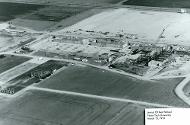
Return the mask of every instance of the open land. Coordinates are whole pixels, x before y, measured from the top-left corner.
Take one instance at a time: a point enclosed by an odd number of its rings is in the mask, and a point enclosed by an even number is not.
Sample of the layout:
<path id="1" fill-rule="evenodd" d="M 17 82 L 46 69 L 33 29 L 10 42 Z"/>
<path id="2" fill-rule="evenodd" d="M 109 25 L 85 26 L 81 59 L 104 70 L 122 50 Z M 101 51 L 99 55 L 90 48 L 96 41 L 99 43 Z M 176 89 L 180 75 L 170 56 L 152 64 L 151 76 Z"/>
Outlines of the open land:
<path id="1" fill-rule="evenodd" d="M 0 5 L 0 21 L 7 21 L 18 17 L 27 13 L 29 13 L 45 6 L 42 5 L 35 5 L 29 4 L 15 3 L 13 4 L 5 2 L 1 2 Z M 8 7 L 8 11 L 7 9 Z"/>
<path id="2" fill-rule="evenodd" d="M 20 56 L 22 57 L 10 55 L 1 55 L 0 60 L 0 73 L 1 73 L 18 65 L 24 62 L 29 60 L 30 59 L 32 58 L 24 57 Z"/>
<path id="3" fill-rule="evenodd" d="M 10 22 L 5 22 L 0 24 L 0 41 L 1 39 L 0 49 L 1 53 L 3 51 L 8 51 L 8 50 L 23 46 L 26 44 L 30 43 L 31 42 L 39 37 L 39 36 L 44 33 L 42 33 L 25 28 L 21 27 L 15 26 Z"/>
<path id="4" fill-rule="evenodd" d="M 140 41 L 156 42 L 162 32 L 162 37 L 159 42 L 161 43 L 165 43 L 169 44 L 170 43 L 175 44 L 173 43 L 177 42 L 178 44 L 189 45 L 189 38 L 190 34 L 189 29 L 188 31 L 190 17 L 189 14 L 183 14 L 168 12 L 143 11 L 137 11 L 129 9 L 127 9 L 121 8 L 123 9 L 118 9 L 108 10 L 106 11 L 86 19 L 70 27 L 63 29 L 63 31 L 75 31 L 81 29 L 84 31 L 106 32 L 115 33 L 121 33 L 135 34 L 139 40 Z"/>
<path id="5" fill-rule="evenodd" d="M 158 0 L 160 1 L 154 0 L 126 0 L 126 1 L 122 3 L 125 5 L 129 5 L 144 6 L 159 7 L 165 7 L 180 8 L 189 8 L 190 6 L 189 1 L 187 0 Z"/>
<path id="6" fill-rule="evenodd" d="M 44 31 L 54 26 L 59 24 L 60 24 L 60 22 L 67 19 L 68 18 L 74 17 L 79 14 L 83 12 L 88 10 L 90 8 L 86 7 L 76 7 L 58 6 L 47 6 L 45 7 L 40 9 L 32 13 L 26 15 L 21 18 L 13 20 L 13 24 L 22 26 L 31 28 L 32 29 L 40 31 Z M 59 25 L 59 29 L 61 26 Z"/>
<path id="7" fill-rule="evenodd" d="M 20 75 L 31 69 L 35 68 L 37 65 L 38 64 L 27 62 L 26 63 L 19 65 L 18 66 L 6 71 L 7 72 L 3 72 L 0 76 L 0 81 L 2 82 L 6 82 L 14 78 L 15 77 Z"/>
<path id="8" fill-rule="evenodd" d="M 14 40 L 13 42 L 12 39 L 12 38 L 8 36 L 5 36 L 1 35 L 0 38 L 0 42 L 1 40 L 0 46 L 1 48 L 4 47 L 15 44 Z"/>
<path id="9" fill-rule="evenodd" d="M 83 12 L 84 11 L 86 11 L 90 8 L 88 7 L 70 7 L 64 6 L 64 3 L 62 6 L 58 6 L 59 4 L 53 5 L 55 6 L 44 5 L 34 4 L 16 3 L 1 2 L 0 5 L 1 9 L 0 14 L 0 21 L 11 21 L 11 23 L 15 25 L 29 28 L 35 30 L 40 31 L 44 31 L 58 24 L 59 28 L 61 27 L 59 23 L 64 20 L 68 18 L 73 17 L 72 19 L 77 15 Z M 89 16 L 91 15 L 90 12 L 83 15 Z M 81 19 L 76 17 L 76 19 L 74 20 Z M 7 8 L 10 8 L 8 12 L 7 9 Z"/>
<path id="10" fill-rule="evenodd" d="M 105 4 L 115 4 L 120 2 L 123 0 L 40 0 L 42 1 L 34 0 L 15 0 L 17 1 L 13 0 L 0 0 L 0 2 L 12 2 L 25 3 L 29 3 L 42 4 L 57 5 L 76 5 L 80 6 L 85 5 L 89 5 L 93 6 Z"/>
<path id="11" fill-rule="evenodd" d="M 12 125 L 27 125 L 42 124 L 61 125 L 59 124 L 68 125 L 78 125 L 79 123 L 85 125 L 91 125 L 104 124 L 113 125 L 115 124 L 124 125 L 128 124 L 133 125 L 143 125 L 143 110 L 146 106 L 141 105 L 137 105 L 129 103 L 125 103 L 109 101 L 81 97 L 79 96 L 74 96 L 59 94 L 40 91 L 32 90 L 26 92 L 24 95 L 17 97 L 13 100 L 1 110 L 0 121 L 1 124 Z"/>
<path id="12" fill-rule="evenodd" d="M 171 79 L 155 81 L 144 81 L 120 75 L 113 73 L 108 72 L 103 70 L 99 70 L 94 68 L 89 67 L 85 67 L 73 66 L 74 67 L 67 68 L 48 79 L 38 85 L 40 87 L 53 89 L 57 90 L 61 90 L 81 93 L 85 93 L 95 95 L 106 96 L 110 97 L 125 98 L 134 100 L 138 100 L 142 101 L 151 102 L 170 105 L 177 106 L 185 106 L 186 104 L 177 97 L 173 91 L 177 85 L 178 84 L 184 79 L 181 78 Z M 168 101 L 167 98 L 171 98 Z"/>
<path id="13" fill-rule="evenodd" d="M 49 60 L 43 59 L 36 58 L 32 59 L 21 64 L 13 68 L 11 68 L 11 69 L 4 72 L 0 74 L 0 81 L 3 83 L 5 83 L 11 80 L 12 79 L 17 77 L 24 73 L 27 73 L 25 72 L 29 71 L 38 66 L 41 64 L 42 64 L 48 61 Z"/>
<path id="14" fill-rule="evenodd" d="M 28 86 L 39 82 L 47 77 L 49 77 L 51 75 L 57 70 L 63 67 L 63 66 L 67 66 L 69 64 L 65 62 L 61 62 L 50 60 L 46 62 L 41 64 L 42 65 L 37 66 L 23 74 L 19 75 L 18 77 L 14 78 L 6 83 L 6 85 L 2 86 L 7 89 L 14 89 L 14 93 L 12 94 L 14 94 L 19 91 L 27 87 Z"/>

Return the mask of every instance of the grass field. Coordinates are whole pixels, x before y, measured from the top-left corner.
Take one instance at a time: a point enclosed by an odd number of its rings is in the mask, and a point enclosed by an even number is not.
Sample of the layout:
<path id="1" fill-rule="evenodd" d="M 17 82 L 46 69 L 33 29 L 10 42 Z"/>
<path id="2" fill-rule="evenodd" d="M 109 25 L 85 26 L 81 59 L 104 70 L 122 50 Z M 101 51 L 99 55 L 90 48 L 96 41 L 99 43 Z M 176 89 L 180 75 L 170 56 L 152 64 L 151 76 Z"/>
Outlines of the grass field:
<path id="1" fill-rule="evenodd" d="M 13 25 L 17 25 L 30 28 L 39 31 L 46 30 L 51 27 L 55 25 L 62 20 L 78 14 L 84 11 L 86 11 L 90 8 L 84 7 L 70 7 L 56 6 L 42 5 L 32 4 L 16 3 L 0 2 L 0 21 L 7 21 L 12 20 Z"/>
<path id="2" fill-rule="evenodd" d="M 6 3 L 0 3 L 1 6 L 1 4 L 3 5 L 5 4 L 6 7 L 2 8 L 0 10 L 2 9 L 2 12 L 0 12 L 0 21 L 1 21 L 1 17 L 4 18 L 2 19 L 7 18 L 7 20 L 2 20 L 3 21 L 5 21 L 13 19 L 12 22 L 15 26 L 16 25 L 24 27 L 27 27 L 34 30 L 41 31 L 46 30 L 60 23 L 62 24 L 60 25 L 67 25 L 68 23 L 67 18 L 71 18 L 71 20 L 69 22 L 75 22 L 76 19 L 78 19 L 78 17 L 74 18 L 77 15 L 85 11 L 87 11 L 91 8 L 89 7 L 74 6 L 76 7 L 67 6 L 47 5 L 40 5 L 22 4 Z M 15 12 L 10 11 L 10 12 L 8 10 L 10 9 L 7 9 L 13 6 L 14 5 L 13 10 L 14 8 Z M 26 11 L 24 10 L 28 8 L 28 10 Z M 82 16 L 78 16 L 82 18 L 84 17 Z M 58 28 L 63 28 L 59 26 Z M 9 13 L 7 13 L 5 12 L 8 11 Z M 73 17 L 75 20 L 73 21 Z M 2 13 L 3 16 L 1 16 Z M 66 23 L 65 21 L 66 19 Z"/>
<path id="3" fill-rule="evenodd" d="M 115 102 L 95 99 L 82 97 L 78 96 L 74 96 L 58 94 L 39 91 L 29 90 L 23 95 L 14 99 L 0 111 L 0 124 L 3 125 L 144 125 L 143 118 L 144 120 L 144 114 L 143 116 L 145 106 L 137 105 L 130 103 Z"/>
<path id="4" fill-rule="evenodd" d="M 42 5 L 34 5 L 30 4 L 14 3 L 10 3 L 4 2 L 2 3 L 1 1 L 0 6 L 0 21 L 7 21 L 15 18 L 24 14 L 29 13 L 33 11 L 38 10 L 40 8 L 45 7 Z"/>
<path id="5" fill-rule="evenodd" d="M 1 73 L 14 67 L 22 63 L 31 59 L 32 58 L 24 57 L 10 55 L 3 55 L 5 56 L 0 55 L 0 73 Z"/>
<path id="6" fill-rule="evenodd" d="M 82 93 L 92 94 L 111 97 L 125 98 L 128 99 L 144 101 L 155 103 L 157 103 L 183 107 L 187 105 L 175 95 L 174 90 L 176 86 L 183 78 L 172 79 L 168 79 L 164 80 L 149 82 L 151 81 L 144 81 L 129 77 L 109 72 L 94 68 L 88 67 L 73 66 L 66 69 L 60 72 L 49 79 L 45 79 L 47 80 L 41 82 L 38 86 L 46 88 L 48 88 L 60 90 L 70 91 Z"/>
<path id="7" fill-rule="evenodd" d="M 159 7 L 169 7 L 184 8 L 188 8 L 190 7 L 190 3 L 189 0 L 125 0 L 127 1 L 122 4 L 127 5 L 131 5 L 144 6 Z"/>
<path id="8" fill-rule="evenodd" d="M 23 18 L 15 19 L 13 23 L 13 24 L 26 27 L 39 31 L 46 30 L 58 24 L 62 21 L 63 21 L 65 25 L 65 21 L 67 18 L 74 17 L 78 14 L 83 13 L 81 12 L 86 11 L 90 8 L 84 7 L 74 7 L 56 6 L 48 6 L 43 8 L 42 8 L 37 11 L 33 13 L 28 14 L 22 17 Z"/>
<path id="9" fill-rule="evenodd" d="M 69 17 L 76 15 L 79 13 L 84 12 L 82 11 L 88 10 L 88 8 L 80 7 L 69 7 L 53 6 L 47 6 L 47 7 L 40 9 L 34 13 L 28 15 L 23 18 L 26 19 L 34 20 L 49 21 L 54 21 L 58 22 Z"/>
<path id="10" fill-rule="evenodd" d="M 90 2 L 94 2 L 90 0 L 89 4 L 91 4 L 90 6 L 82 6 L 79 4 L 85 4 L 88 2 L 81 0 L 83 1 L 73 1 L 74 6 L 67 5 L 69 4 L 73 4 L 69 2 L 71 1 L 50 1 L 49 5 L 47 5 L 47 2 L 48 1 L 44 1 L 45 3 L 46 5 L 42 5 L 43 1 L 38 2 L 40 1 L 34 1 L 35 4 L 28 4 L 23 1 L 19 1 L 22 3 L 14 3 L 17 1 L 5 1 L 3 2 L 0 0 L 0 22 L 7 21 L 11 20 L 13 25 L 16 25 L 29 28 L 35 30 L 39 31 L 50 30 L 55 30 L 59 28 L 60 29 L 64 28 L 64 27 L 72 25 L 79 21 L 80 21 L 99 12 L 99 9 L 95 11 L 90 9 L 94 8 L 91 6 L 95 6 Z M 113 1 L 111 0 L 105 0 L 105 3 L 108 2 Z M 97 1 L 97 3 L 104 3 L 103 1 Z M 31 1 L 27 1 L 32 3 L 34 3 Z M 117 1 L 119 0 L 114 0 Z"/>
<path id="11" fill-rule="evenodd" d="M 26 62 L 28 63 L 22 64 L 20 65 L 15 68 L 11 69 L 7 72 L 0 74 L 0 81 L 2 82 L 6 82 L 24 73 L 37 66 L 38 66 L 38 64 L 32 63 Z"/>

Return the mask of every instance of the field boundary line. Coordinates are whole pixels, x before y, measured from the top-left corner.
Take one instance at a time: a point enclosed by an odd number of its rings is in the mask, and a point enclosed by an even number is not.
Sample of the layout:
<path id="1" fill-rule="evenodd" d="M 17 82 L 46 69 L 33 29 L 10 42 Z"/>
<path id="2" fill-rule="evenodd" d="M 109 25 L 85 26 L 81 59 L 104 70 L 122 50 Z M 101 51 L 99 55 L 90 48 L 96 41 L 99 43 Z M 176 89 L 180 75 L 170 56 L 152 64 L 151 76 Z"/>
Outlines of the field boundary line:
<path id="1" fill-rule="evenodd" d="M 90 94 L 79 93 L 77 92 L 67 91 L 59 90 L 44 88 L 32 86 L 28 86 L 26 90 L 36 90 L 48 92 L 62 94 L 72 95 L 76 96 L 80 96 L 89 98 L 100 99 L 105 100 L 116 101 L 129 103 L 133 103 L 143 105 L 151 106 L 155 107 L 170 108 L 174 107 L 176 106 L 171 106 L 162 104 L 152 103 L 141 101 L 126 99 L 112 97 L 102 96 Z"/>

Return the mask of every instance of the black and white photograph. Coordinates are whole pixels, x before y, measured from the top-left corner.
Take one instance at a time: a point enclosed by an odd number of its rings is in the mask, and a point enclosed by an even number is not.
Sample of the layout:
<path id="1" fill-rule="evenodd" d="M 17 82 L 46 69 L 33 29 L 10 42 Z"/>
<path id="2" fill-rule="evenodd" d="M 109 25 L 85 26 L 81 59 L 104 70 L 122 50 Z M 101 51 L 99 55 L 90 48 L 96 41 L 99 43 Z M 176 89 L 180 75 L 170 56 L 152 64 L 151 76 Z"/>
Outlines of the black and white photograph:
<path id="1" fill-rule="evenodd" d="M 190 104 L 190 0 L 0 0 L 0 125 L 180 125 L 189 125 L 190 123 Z M 187 120 L 186 124 L 181 124 L 186 121 Z"/>

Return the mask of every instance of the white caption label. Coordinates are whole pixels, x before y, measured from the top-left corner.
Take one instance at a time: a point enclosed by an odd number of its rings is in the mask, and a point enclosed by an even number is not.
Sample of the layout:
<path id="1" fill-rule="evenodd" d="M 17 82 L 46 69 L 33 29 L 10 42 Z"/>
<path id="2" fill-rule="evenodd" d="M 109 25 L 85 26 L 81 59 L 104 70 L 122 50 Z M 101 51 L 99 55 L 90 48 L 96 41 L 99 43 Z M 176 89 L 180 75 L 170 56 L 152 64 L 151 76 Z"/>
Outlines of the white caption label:
<path id="1" fill-rule="evenodd" d="M 185 125 L 190 125 L 190 108 L 158 108 L 154 109 L 145 109 L 145 125 L 178 125 L 182 124 Z"/>

